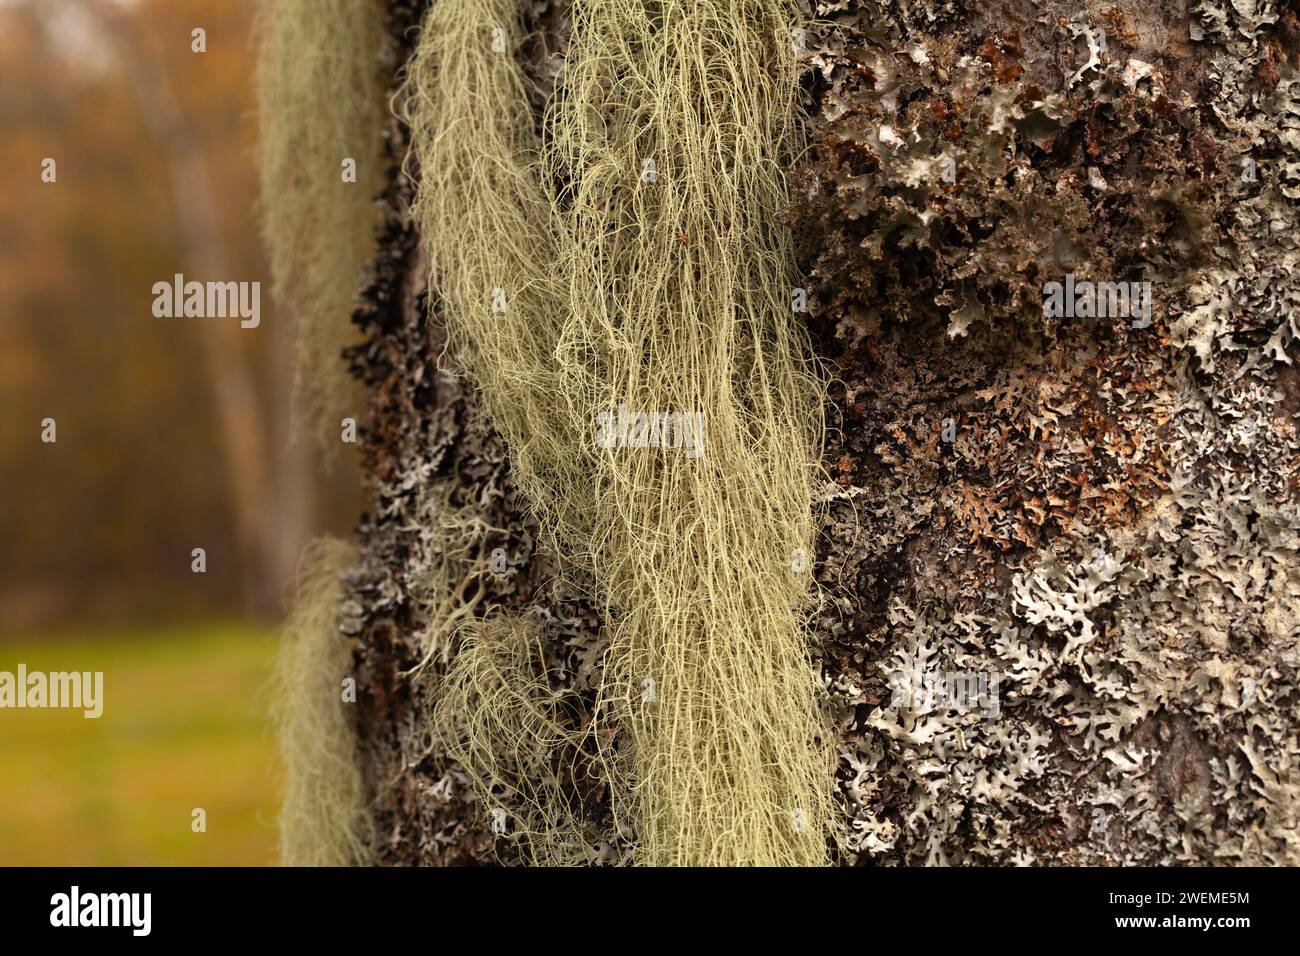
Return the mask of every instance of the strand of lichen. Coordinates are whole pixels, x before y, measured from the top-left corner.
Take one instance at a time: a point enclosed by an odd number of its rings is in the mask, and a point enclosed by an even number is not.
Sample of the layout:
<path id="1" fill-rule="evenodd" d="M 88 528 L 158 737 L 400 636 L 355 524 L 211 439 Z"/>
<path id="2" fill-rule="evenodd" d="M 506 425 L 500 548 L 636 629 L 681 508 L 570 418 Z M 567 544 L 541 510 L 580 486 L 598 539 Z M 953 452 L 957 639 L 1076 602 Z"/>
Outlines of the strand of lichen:
<path id="1" fill-rule="evenodd" d="M 513 51 L 520 30 L 513 0 L 465 0 L 435 4 L 409 69 L 408 114 L 421 183 L 414 214 L 428 245 L 453 343 L 478 380 L 486 408 L 509 445 L 516 473 L 554 542 L 591 571 L 612 628 L 597 716 L 630 736 L 630 763 L 607 751 L 616 823 L 636 830 L 639 862 L 651 864 L 811 864 L 825 861 L 832 775 L 816 707 L 814 673 L 799 618 L 809 590 L 790 557 L 811 547 L 820 416 L 819 381 L 790 308 L 790 254 L 774 215 L 785 199 L 784 165 L 795 147 L 795 77 L 788 8 L 773 0 L 670 2 L 580 0 L 572 5 L 572 37 L 559 93 L 547 111 L 547 142 L 535 144 L 524 76 L 511 56 L 490 49 L 491 29 L 505 29 Z M 641 410 L 703 411 L 707 421 L 706 454 L 595 446 L 595 415 L 624 403 Z M 493 289 L 506 294 L 506 312 L 492 312 Z M 645 159 L 655 162 L 655 182 L 640 181 Z M 655 681 L 655 700 L 642 699 L 646 679 Z"/>
<path id="2" fill-rule="evenodd" d="M 279 817 L 281 863 L 292 866 L 333 866 L 364 865 L 370 858 L 372 824 L 358 762 L 356 733 L 342 693 L 342 683 L 351 666 L 351 651 L 338 628 L 337 615 L 342 596 L 341 573 L 355 562 L 355 547 L 337 539 L 321 537 L 308 546 L 300 562 L 296 601 L 282 629 L 275 678 L 275 714 L 285 772 L 285 793 Z"/>
<path id="3" fill-rule="evenodd" d="M 556 259 L 553 214 L 536 179 L 537 154 L 526 78 L 511 53 L 520 43 L 516 0 L 442 0 L 433 4 L 423 24 L 419 46 L 407 69 L 405 108 L 419 185 L 412 211 L 431 256 L 431 282 L 446 305 L 450 349 L 476 372 L 485 409 L 507 440 L 525 493 L 533 502 L 558 501 L 578 477 L 573 449 L 582 432 L 574 430 L 575 409 L 561 407 L 560 378 L 551 355 L 561 331 L 560 298 L 552 267 Z M 503 53 L 491 49 L 499 29 Z"/>
<path id="4" fill-rule="evenodd" d="M 420 45 L 408 67 L 404 100 L 419 188 L 412 212 L 430 252 L 432 279 L 447 316 L 450 350 L 477 371 L 482 388 L 481 403 L 506 438 L 526 497 L 535 502 L 556 500 L 576 475 L 569 451 L 578 435 L 565 433 L 574 417 L 556 410 L 558 379 L 549 356 L 559 335 L 558 296 L 550 267 L 555 260 L 552 215 L 537 182 L 526 79 L 508 51 L 517 47 L 519 34 L 514 0 L 465 0 L 434 3 L 422 25 Z M 450 634 L 442 621 L 430 620 L 425 661 L 454 654 L 437 684 L 431 715 L 434 735 L 444 751 L 461 765 L 484 810 L 509 809 L 508 838 L 527 861 L 554 864 L 580 862 L 587 856 L 577 836 L 582 826 L 570 810 L 565 784 L 554 762 L 583 735 L 559 724 L 529 623 L 515 616 L 463 621 L 464 599 L 441 602 L 435 612 L 463 618 Z M 492 312 L 495 290 L 504 295 L 504 312 Z"/>
<path id="5" fill-rule="evenodd" d="M 586 407 L 702 410 L 707 424 L 706 452 L 698 459 L 613 448 L 598 454 L 593 484 L 595 523 L 604 538 L 599 576 L 614 624 L 605 690 L 631 722 L 636 746 L 638 838 L 647 863 L 816 863 L 825 859 L 830 766 L 818 750 L 813 671 L 797 617 L 808 586 L 791 568 L 794 548 L 811 549 L 816 451 L 820 432 L 820 394 L 790 307 L 790 250 L 774 216 L 786 198 L 782 168 L 794 145 L 795 75 L 788 10 L 774 2 L 635 3 L 592 0 L 577 4 L 562 94 L 549 119 L 554 138 L 551 174 L 569 171 L 578 186 L 566 220 L 559 273 L 569 278 L 566 391 L 584 396 Z M 641 680 L 656 680 L 658 704 L 640 703 Z M 637 180 L 647 158 L 655 163 L 654 183 Z"/>
<path id="6" fill-rule="evenodd" d="M 383 12 L 380 0 L 273 0 L 264 6 L 258 25 L 259 50 L 257 78 L 262 235 L 269 255 L 275 300 L 297 319 L 297 356 L 294 385 L 295 432 L 304 426 L 322 445 L 336 439 L 341 418 L 357 415 L 358 385 L 351 379 L 341 354 L 357 337 L 348 319 L 364 266 L 372 256 L 378 211 L 373 199 L 383 182 L 381 132 L 386 112 Z M 356 182 L 343 181 L 343 160 L 355 160 Z"/>
<path id="7" fill-rule="evenodd" d="M 559 688 L 560 677 L 547 667 L 538 623 L 518 614 L 497 613 L 467 621 L 459 628 L 457 652 L 442 679 L 431 713 L 432 725 L 443 751 L 460 765 L 488 814 L 499 813 L 497 834 L 513 843 L 520 858 L 534 864 L 555 865 L 595 862 L 602 834 L 585 819 L 575 783 L 591 770 L 592 727 L 573 722 L 571 704 Z"/>

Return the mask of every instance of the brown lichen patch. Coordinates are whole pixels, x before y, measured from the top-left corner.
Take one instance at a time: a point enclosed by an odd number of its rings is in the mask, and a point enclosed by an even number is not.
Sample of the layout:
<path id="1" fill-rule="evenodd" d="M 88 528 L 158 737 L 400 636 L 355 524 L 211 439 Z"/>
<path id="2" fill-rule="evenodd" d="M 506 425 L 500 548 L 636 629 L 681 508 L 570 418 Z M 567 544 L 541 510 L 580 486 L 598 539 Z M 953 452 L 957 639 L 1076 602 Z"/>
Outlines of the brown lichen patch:
<path id="1" fill-rule="evenodd" d="M 1211 2 L 1189 16 L 1157 5 L 1094 3 L 1083 12 L 1017 3 L 923 19 L 920 5 L 896 3 L 867 20 L 855 4 L 836 4 L 809 57 L 808 100 L 816 145 L 798 174 L 790 220 L 802 236 L 813 331 L 838 377 L 828 403 L 831 518 L 817 560 L 824 601 L 817 619 L 830 702 L 839 719 L 846 855 L 857 862 L 1122 864 L 1293 860 L 1300 767 L 1295 720 L 1300 548 L 1294 392 L 1297 186 L 1289 165 L 1300 145 L 1300 112 L 1295 85 L 1269 52 L 1270 24 Z M 1079 279 L 1152 282 L 1152 321 L 1048 317 L 1043 310 L 1042 285 L 1072 271 Z M 997 715 L 892 698 L 900 673 L 920 672 L 1000 674 Z M 1032 10 L 1012 32 L 997 11 Z M 1265 173 L 1243 176 L 1249 158 Z"/>

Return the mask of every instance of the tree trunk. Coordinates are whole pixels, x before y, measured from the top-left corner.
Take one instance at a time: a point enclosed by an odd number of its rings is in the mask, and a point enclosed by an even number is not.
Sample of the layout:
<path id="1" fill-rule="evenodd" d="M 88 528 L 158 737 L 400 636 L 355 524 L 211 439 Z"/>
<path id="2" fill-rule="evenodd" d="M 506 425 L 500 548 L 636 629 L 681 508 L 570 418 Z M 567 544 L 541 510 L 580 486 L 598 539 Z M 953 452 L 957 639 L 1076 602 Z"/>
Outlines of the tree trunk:
<path id="1" fill-rule="evenodd" d="M 1300 741 L 1296 727 L 1300 626 L 1300 407 L 1297 203 L 1300 199 L 1300 24 L 1291 5 L 1259 0 L 1107 4 L 827 2 L 792 41 L 802 53 L 810 151 L 790 173 L 792 201 L 785 217 L 798 239 L 809 326 L 835 378 L 827 398 L 826 521 L 813 567 L 821 596 L 811 627 L 838 749 L 839 861 L 851 864 L 1077 863 L 1114 864 L 1300 863 Z M 343 630 L 355 640 L 363 762 L 386 864 L 510 863 L 510 843 L 428 735 L 425 696 L 439 663 L 413 674 L 439 607 L 429 587 L 443 565 L 437 515 L 469 505 L 483 519 L 470 562 L 485 568 L 498 548 L 506 564 L 457 583 L 473 614 L 495 605 L 545 618 L 547 658 L 581 692 L 595 681 L 602 643 L 600 614 L 543 550 L 512 479 L 506 455 L 425 300 L 428 265 L 407 215 L 412 186 L 400 174 L 407 134 L 391 120 L 381 248 L 356 318 L 367 340 L 350 358 L 371 391 L 361 444 L 370 506 L 359 526 L 362 560 L 349 577 Z M 542 106 L 564 40 L 564 2 L 527 3 L 536 30 L 527 55 Z M 390 0 L 389 31 L 404 63 L 416 41 L 425 0 Z M 1136 283 L 1129 301 L 1076 295 L 1053 306 L 1050 283 Z"/>

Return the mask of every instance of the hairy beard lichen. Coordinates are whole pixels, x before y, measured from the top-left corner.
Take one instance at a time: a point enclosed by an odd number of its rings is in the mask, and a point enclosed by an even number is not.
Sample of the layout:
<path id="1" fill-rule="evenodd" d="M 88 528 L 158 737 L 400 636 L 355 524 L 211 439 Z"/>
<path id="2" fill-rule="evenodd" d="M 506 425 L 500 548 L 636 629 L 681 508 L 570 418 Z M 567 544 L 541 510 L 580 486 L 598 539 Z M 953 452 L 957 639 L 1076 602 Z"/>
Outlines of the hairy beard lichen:
<path id="1" fill-rule="evenodd" d="M 383 180 L 381 131 L 385 116 L 386 37 L 380 0 L 275 0 L 264 6 L 258 25 L 259 50 L 257 80 L 262 235 L 269 257 L 275 299 L 297 322 L 297 358 L 294 384 L 295 432 L 304 427 L 324 448 L 336 441 L 341 418 L 359 414 L 358 390 L 341 355 L 357 336 L 348 319 L 363 269 L 372 254 L 378 217 L 374 198 Z"/>
<path id="2" fill-rule="evenodd" d="M 817 864 L 827 861 L 833 769 L 802 617 L 811 589 L 800 555 L 812 551 L 821 431 L 821 380 L 791 306 L 792 267 L 787 235 L 774 219 L 787 194 L 783 170 L 798 147 L 791 9 L 776 0 L 574 0 L 567 60 L 537 142 L 526 77 L 512 55 L 522 31 L 514 0 L 435 2 L 410 65 L 404 99 L 419 190 L 413 214 L 427 245 L 453 347 L 475 376 L 485 408 L 510 447 L 514 471 L 556 550 L 591 574 L 611 631 L 594 721 L 616 728 L 619 746 L 603 743 L 615 828 L 634 831 L 637 861 L 646 864 Z M 439 719 L 467 723 L 471 742 L 458 756 L 490 766 L 470 777 L 491 784 L 490 744 L 517 733 L 535 741 L 550 719 L 536 708 L 536 671 L 494 666 L 499 628 L 477 632 L 445 699 L 469 709 L 518 704 L 535 722 L 440 708 Z M 704 454 L 690 458 L 671 448 L 604 447 L 596 438 L 598 416 L 621 405 L 705 416 Z M 527 795 L 568 820 L 562 778 Z M 487 700 L 481 684 L 491 674 L 518 691 Z"/>
<path id="3" fill-rule="evenodd" d="M 351 650 L 338 629 L 337 616 L 342 594 L 341 573 L 355 561 L 355 547 L 338 539 L 320 538 L 307 547 L 300 562 L 296 601 L 282 629 L 276 672 L 275 714 L 286 775 L 285 794 L 279 817 L 281 863 L 292 866 L 334 866 L 361 865 L 369 861 L 372 824 L 358 761 L 355 729 L 342 694 L 342 683 L 351 666 Z"/>
<path id="4" fill-rule="evenodd" d="M 591 758 L 595 748 L 591 724 L 573 716 L 582 712 L 572 693 L 564 690 L 561 676 L 547 665 L 539 624 L 522 615 L 498 613 L 465 621 L 458 630 L 456 651 L 432 701 L 431 721 L 438 744 L 463 770 L 488 815 L 493 816 L 494 832 L 512 842 L 520 859 L 545 866 L 596 862 L 601 855 L 596 846 L 604 841 L 598 826 L 584 816 L 577 784 L 609 769 Z"/>

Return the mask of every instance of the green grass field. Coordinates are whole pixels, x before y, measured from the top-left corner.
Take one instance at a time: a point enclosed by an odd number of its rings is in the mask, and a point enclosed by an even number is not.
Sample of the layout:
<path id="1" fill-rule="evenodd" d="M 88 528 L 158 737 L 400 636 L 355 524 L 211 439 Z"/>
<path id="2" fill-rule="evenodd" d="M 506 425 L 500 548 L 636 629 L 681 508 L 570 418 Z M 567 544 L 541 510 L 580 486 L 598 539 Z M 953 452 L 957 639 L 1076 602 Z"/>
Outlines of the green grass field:
<path id="1" fill-rule="evenodd" d="M 274 736 L 269 724 L 267 684 L 275 648 L 271 635 L 235 626 L 217 626 L 95 636 L 86 635 L 0 642 L 0 671 L 15 672 L 20 661 L 31 671 L 104 671 L 104 713 L 100 719 L 86 719 L 80 710 L 0 709 L 0 865 L 261 865 L 275 863 L 274 821 L 279 785 Z M 193 808 L 206 810 L 206 833 L 191 832 Z"/>

